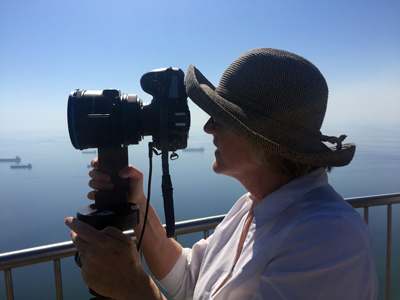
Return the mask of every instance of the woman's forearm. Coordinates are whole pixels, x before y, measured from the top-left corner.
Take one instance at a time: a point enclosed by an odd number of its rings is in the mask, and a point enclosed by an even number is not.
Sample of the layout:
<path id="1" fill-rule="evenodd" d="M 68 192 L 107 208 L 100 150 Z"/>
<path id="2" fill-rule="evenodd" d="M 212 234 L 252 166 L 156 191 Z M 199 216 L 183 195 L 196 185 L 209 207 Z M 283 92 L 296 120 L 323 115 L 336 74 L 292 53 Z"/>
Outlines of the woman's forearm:
<path id="1" fill-rule="evenodd" d="M 163 279 L 170 271 L 180 257 L 182 249 L 181 245 L 171 238 L 167 238 L 165 230 L 152 206 L 150 204 L 149 207 L 148 218 L 140 248 L 152 273 L 157 280 Z M 140 210 L 140 222 L 134 229 L 137 238 L 140 239 L 142 234 L 145 212 L 145 208 L 142 206 Z"/>
<path id="2" fill-rule="evenodd" d="M 158 288 L 154 282 L 150 277 L 151 276 L 147 276 L 139 283 L 140 285 L 140 289 L 130 289 L 126 291 L 126 293 L 118 300 L 166 300 L 165 296 L 162 293 Z"/>

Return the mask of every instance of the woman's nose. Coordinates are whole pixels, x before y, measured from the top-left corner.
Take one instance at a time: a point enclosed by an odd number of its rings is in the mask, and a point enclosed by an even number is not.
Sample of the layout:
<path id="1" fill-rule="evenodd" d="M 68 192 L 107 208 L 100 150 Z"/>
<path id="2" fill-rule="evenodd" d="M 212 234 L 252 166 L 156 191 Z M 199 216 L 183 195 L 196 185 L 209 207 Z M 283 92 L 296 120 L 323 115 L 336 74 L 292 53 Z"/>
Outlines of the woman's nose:
<path id="1" fill-rule="evenodd" d="M 214 124 L 212 118 L 210 118 L 206 123 L 203 128 L 203 129 L 206 133 L 211 134 L 215 133 L 216 129 L 215 130 Z"/>

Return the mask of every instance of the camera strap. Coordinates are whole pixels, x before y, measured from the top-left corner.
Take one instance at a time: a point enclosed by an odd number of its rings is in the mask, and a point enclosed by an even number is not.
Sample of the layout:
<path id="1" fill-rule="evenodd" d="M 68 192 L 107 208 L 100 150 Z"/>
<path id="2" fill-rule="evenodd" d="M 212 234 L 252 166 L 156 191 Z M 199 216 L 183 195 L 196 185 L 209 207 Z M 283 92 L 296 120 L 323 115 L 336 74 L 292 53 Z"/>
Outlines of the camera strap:
<path id="1" fill-rule="evenodd" d="M 173 238 L 175 235 L 175 219 L 174 214 L 173 195 L 173 191 L 171 179 L 169 172 L 169 168 L 168 141 L 168 107 L 165 105 L 163 105 L 160 110 L 160 134 L 162 165 L 162 192 L 163 196 L 165 217 L 166 225 L 166 233 L 168 238 Z"/>

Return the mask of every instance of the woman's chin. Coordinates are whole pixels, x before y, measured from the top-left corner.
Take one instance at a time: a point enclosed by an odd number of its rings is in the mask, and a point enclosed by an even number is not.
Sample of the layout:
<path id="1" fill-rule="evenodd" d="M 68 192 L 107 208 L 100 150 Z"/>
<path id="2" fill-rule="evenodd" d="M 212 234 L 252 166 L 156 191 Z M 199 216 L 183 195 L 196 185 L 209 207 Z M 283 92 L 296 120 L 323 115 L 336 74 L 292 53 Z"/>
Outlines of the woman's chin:
<path id="1" fill-rule="evenodd" d="M 216 159 L 213 163 L 212 167 L 214 172 L 217 174 L 224 174 L 224 168 L 219 164 L 218 163 Z"/>

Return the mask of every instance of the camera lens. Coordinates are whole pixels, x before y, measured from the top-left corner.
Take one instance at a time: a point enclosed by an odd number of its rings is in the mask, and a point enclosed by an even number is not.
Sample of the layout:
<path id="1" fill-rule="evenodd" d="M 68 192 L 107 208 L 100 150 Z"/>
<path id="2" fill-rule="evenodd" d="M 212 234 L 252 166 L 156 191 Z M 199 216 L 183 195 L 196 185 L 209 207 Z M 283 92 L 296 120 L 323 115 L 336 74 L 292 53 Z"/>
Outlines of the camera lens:
<path id="1" fill-rule="evenodd" d="M 142 104 L 136 95 L 121 95 L 120 90 L 110 89 L 108 90 L 97 90 L 93 91 L 83 90 L 76 90 L 70 93 L 68 101 L 68 123 L 70 138 L 73 145 L 76 149 L 99 148 L 121 147 L 122 145 L 137 144 L 141 139 L 138 113 Z"/>

